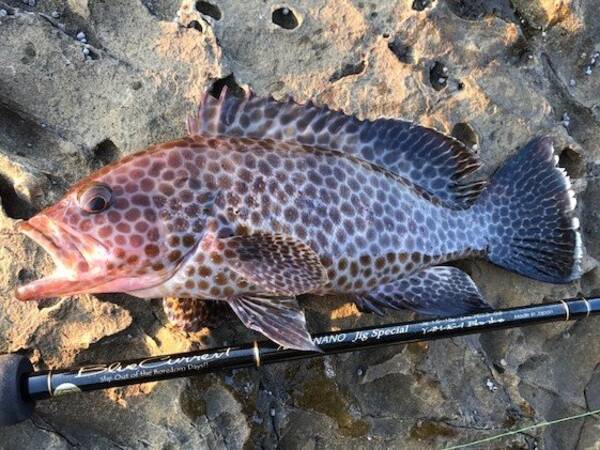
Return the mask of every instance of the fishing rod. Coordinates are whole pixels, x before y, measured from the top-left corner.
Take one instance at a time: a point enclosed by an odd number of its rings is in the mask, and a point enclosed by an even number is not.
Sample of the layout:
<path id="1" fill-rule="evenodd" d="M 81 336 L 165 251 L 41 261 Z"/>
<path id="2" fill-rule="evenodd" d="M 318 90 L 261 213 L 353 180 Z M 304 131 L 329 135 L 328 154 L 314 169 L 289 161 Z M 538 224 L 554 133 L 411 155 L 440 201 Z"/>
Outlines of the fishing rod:
<path id="1" fill-rule="evenodd" d="M 402 344 L 439 339 L 548 322 L 578 320 L 600 313 L 600 298 L 574 298 L 545 304 L 533 305 L 440 319 L 424 320 L 315 334 L 312 338 L 322 352 L 285 349 L 270 341 L 254 342 L 237 346 L 213 348 L 189 352 L 94 364 L 68 369 L 35 371 L 29 359 L 22 355 L 14 354 L 0 356 L 0 426 L 15 424 L 27 419 L 32 415 L 36 401 L 78 392 L 99 390 L 134 384 L 183 377 L 222 370 L 243 368 L 359 350 L 393 344 Z"/>

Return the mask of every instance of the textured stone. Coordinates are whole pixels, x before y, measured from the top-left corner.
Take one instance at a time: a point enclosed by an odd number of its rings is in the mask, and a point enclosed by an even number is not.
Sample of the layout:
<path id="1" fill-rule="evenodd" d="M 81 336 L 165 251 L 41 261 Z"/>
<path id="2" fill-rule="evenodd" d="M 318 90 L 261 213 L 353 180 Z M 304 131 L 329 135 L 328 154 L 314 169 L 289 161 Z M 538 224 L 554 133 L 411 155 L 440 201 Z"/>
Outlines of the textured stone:
<path id="1" fill-rule="evenodd" d="M 248 85 L 259 94 L 325 104 L 365 118 L 404 117 L 453 134 L 481 153 L 486 176 L 535 135 L 552 135 L 562 164 L 573 178 L 587 251 L 583 281 L 563 286 L 541 285 L 478 260 L 461 262 L 494 307 L 509 307 L 572 296 L 600 294 L 600 235 L 597 231 L 600 207 L 600 57 L 591 63 L 600 46 L 599 1 L 415 0 L 389 1 L 299 0 L 286 4 L 270 1 L 175 2 L 164 0 L 127 0 L 116 2 L 93 0 L 49 0 L 30 6 L 19 0 L 0 1 L 9 14 L 0 18 L 0 293 L 0 352 L 26 352 L 40 369 L 182 351 L 204 345 L 224 345 L 256 338 L 224 307 L 216 327 L 188 335 L 168 327 L 160 303 L 119 295 L 84 296 L 29 305 L 17 302 L 11 293 L 19 282 L 50 272 L 52 264 L 42 250 L 12 230 L 15 222 L 56 201 L 79 177 L 138 148 L 183 135 L 185 118 L 213 82 Z M 32 420 L 0 432 L 0 448 L 243 448 L 433 448 L 469 442 L 536 423 L 582 413 L 598 407 L 600 336 L 596 318 L 578 323 L 557 323 L 463 338 L 370 350 L 309 361 L 124 388 L 41 402 Z M 534 429 L 485 444 L 480 448 L 597 449 L 600 436 L 597 416 Z M 347 298 L 301 298 L 312 332 L 412 319 L 408 312 L 394 312 L 382 318 L 358 312 Z M 87 44 L 76 38 L 83 31 Z"/>

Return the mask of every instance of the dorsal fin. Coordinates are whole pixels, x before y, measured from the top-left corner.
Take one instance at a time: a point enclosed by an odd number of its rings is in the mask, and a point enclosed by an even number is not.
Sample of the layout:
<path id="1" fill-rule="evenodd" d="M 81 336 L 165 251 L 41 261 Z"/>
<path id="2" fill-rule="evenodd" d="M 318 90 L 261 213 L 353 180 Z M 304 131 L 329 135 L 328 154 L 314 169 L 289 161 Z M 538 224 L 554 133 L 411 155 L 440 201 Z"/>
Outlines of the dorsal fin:
<path id="1" fill-rule="evenodd" d="M 437 197 L 450 207 L 467 208 L 479 194 L 485 185 L 483 181 L 465 182 L 465 177 L 478 169 L 480 165 L 478 157 L 459 141 L 436 130 L 398 119 L 381 118 L 373 121 L 363 120 L 313 104 L 299 105 L 291 101 L 279 102 L 272 99 L 256 97 L 248 91 L 244 97 L 233 96 L 224 88 L 218 99 L 207 94 L 195 114 L 188 118 L 187 127 L 189 135 L 225 135 L 299 143 L 345 152 L 380 166 L 405 178 Z"/>

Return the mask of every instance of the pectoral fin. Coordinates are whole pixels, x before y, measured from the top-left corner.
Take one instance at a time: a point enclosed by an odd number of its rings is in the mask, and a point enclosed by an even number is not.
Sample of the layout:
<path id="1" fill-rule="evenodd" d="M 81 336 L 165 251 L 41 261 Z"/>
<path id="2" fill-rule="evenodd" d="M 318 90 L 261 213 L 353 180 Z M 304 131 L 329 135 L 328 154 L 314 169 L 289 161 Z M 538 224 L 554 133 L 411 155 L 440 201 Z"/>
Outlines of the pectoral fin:
<path id="1" fill-rule="evenodd" d="M 357 304 L 360 309 L 382 314 L 382 307 L 397 309 L 410 309 L 419 313 L 440 316 L 449 316 L 470 313 L 489 311 L 493 309 L 484 300 L 472 280 L 466 273 L 455 267 L 438 266 L 425 269 L 393 282 L 379 287 L 373 291 L 361 296 L 357 300 Z"/>
<path id="2" fill-rule="evenodd" d="M 288 236 L 265 234 L 256 234 L 248 236 L 236 236 L 222 240 L 226 245 L 224 252 L 231 269 L 250 282 L 259 286 L 271 293 L 291 296 L 311 291 L 321 286 L 327 282 L 327 273 L 318 256 L 309 246 Z"/>
<path id="3" fill-rule="evenodd" d="M 233 310 L 244 324 L 248 327 L 263 334 L 270 339 L 283 347 L 307 351 L 321 351 L 312 341 L 306 326 L 306 321 L 304 313 L 300 308 L 295 298 L 291 297 L 261 297 L 249 296 L 235 296 L 228 300 Z"/>

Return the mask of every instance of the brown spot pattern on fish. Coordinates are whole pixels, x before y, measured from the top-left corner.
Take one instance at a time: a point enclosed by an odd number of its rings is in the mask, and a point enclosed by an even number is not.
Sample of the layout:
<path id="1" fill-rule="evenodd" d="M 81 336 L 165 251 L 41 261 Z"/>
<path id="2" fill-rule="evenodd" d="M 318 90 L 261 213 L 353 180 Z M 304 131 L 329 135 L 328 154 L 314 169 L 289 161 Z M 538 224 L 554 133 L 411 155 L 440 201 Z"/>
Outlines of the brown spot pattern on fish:
<path id="1" fill-rule="evenodd" d="M 373 166 L 334 152 L 318 151 L 293 144 L 283 144 L 274 150 L 268 150 L 263 142 L 247 139 L 243 148 L 238 138 L 224 138 L 211 140 L 214 148 L 210 149 L 202 138 L 195 138 L 194 150 L 203 154 L 203 161 L 214 168 L 229 167 L 232 160 L 245 161 L 246 167 L 238 167 L 229 188 L 235 190 L 236 197 L 226 195 L 224 191 L 220 191 L 214 212 L 214 230 L 217 235 L 226 236 L 239 228 L 249 235 L 261 232 L 265 226 L 304 242 L 308 235 L 315 237 L 307 242 L 311 248 L 315 248 L 332 260 L 347 254 L 360 264 L 360 270 L 353 276 L 347 271 L 332 270 L 329 274 L 331 279 L 322 291 L 345 291 L 356 286 L 379 283 L 385 277 L 412 267 L 402 264 L 400 257 L 391 265 L 383 267 L 370 255 L 381 256 L 393 253 L 393 248 L 401 248 L 409 226 L 422 235 L 419 241 L 406 240 L 415 252 L 420 243 L 437 232 L 434 222 L 426 223 L 423 213 L 416 211 L 414 220 L 408 222 L 409 217 L 401 212 L 403 196 L 407 205 L 411 199 L 393 186 L 399 182 L 396 176 Z M 261 191 L 268 171 L 260 161 L 270 161 L 269 165 L 285 165 L 292 168 L 287 177 L 298 182 L 288 193 L 280 184 L 273 184 L 270 190 Z M 223 286 L 222 273 L 231 271 L 222 260 L 222 248 L 210 257 L 216 278 L 211 279 L 209 291 L 196 294 L 200 296 L 224 295 L 214 285 Z M 326 184 L 319 172 L 310 167 L 322 167 L 324 173 L 337 172 L 347 183 Z M 173 198 L 161 202 L 178 212 L 178 192 L 172 192 Z M 443 245 L 435 255 L 427 255 L 432 262 L 448 251 Z M 238 204 L 248 204 L 255 210 L 249 218 Z M 171 227 L 185 229 L 186 222 L 176 220 Z M 238 291 L 235 277 L 225 286 Z M 357 163 L 367 170 L 365 174 L 354 169 Z M 176 290 L 188 293 L 184 281 Z M 367 277 L 365 281 L 350 280 L 360 275 Z M 247 185 L 255 186 L 252 191 L 238 188 Z M 409 186 L 419 196 L 418 187 Z M 387 179 L 376 181 L 383 173 Z M 374 187 L 381 188 L 381 193 L 377 194 Z M 407 182 L 400 179 L 401 184 L 407 187 Z M 442 236 L 435 241 L 444 242 Z M 362 254 L 365 248 L 370 254 Z M 348 222 L 357 226 L 348 227 Z M 222 174 L 218 171 L 210 176 Z M 394 216 L 394 207 L 398 210 Z"/>
<path id="2" fill-rule="evenodd" d="M 167 317 L 172 324 L 186 332 L 194 332 L 198 331 L 204 327 L 213 327 L 218 321 L 218 316 L 224 313 L 218 301 L 208 300 L 202 300 L 190 298 L 178 298 L 168 297 L 163 300 L 163 308 Z"/>

